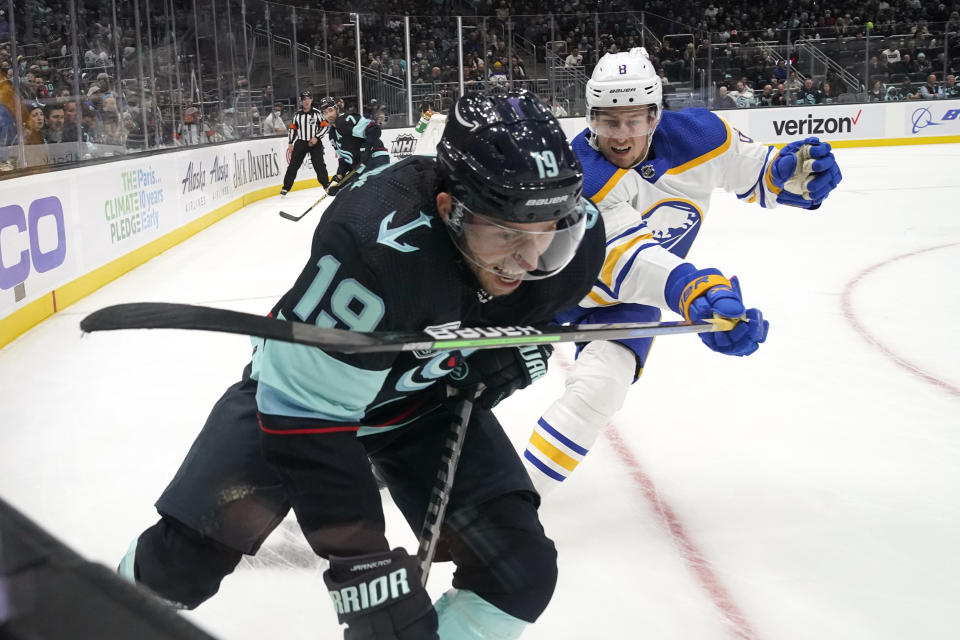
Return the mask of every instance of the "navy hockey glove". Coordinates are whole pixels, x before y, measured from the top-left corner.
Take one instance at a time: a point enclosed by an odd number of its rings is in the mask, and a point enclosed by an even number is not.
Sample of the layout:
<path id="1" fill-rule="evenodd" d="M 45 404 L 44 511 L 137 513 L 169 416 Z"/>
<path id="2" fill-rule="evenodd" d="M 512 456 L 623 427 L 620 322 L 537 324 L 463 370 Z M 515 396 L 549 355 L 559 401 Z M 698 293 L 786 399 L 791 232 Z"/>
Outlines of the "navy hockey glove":
<path id="1" fill-rule="evenodd" d="M 339 175 L 334 176 L 334 180 L 328 187 L 326 191 L 329 196 L 336 196 L 338 192 L 342 189 L 343 185 L 343 176 Z"/>
<path id="2" fill-rule="evenodd" d="M 784 146 L 771 166 L 771 176 L 773 183 L 782 190 L 777 197 L 778 203 L 809 209 L 818 209 L 821 203 L 842 179 L 839 167 L 828 143 L 822 143 L 815 136 L 791 143 Z"/>
<path id="3" fill-rule="evenodd" d="M 398 548 L 390 552 L 348 557 L 329 556 L 330 566 L 323 576 L 340 622 L 347 624 L 346 638 L 358 640 L 376 640 L 387 637 L 402 640 L 436 639 L 438 620 L 429 596 L 422 585 L 417 558 L 406 553 L 404 549 Z"/>
<path id="4" fill-rule="evenodd" d="M 723 332 L 710 332 L 698 334 L 703 342 L 712 350 L 729 355 L 746 356 L 756 351 L 767 336 L 769 325 L 758 309 L 746 309 L 743 303 L 738 279 L 727 280 L 717 269 L 696 270 L 690 263 L 685 263 L 675 269 L 668 278 L 666 298 L 671 307 L 690 321 L 701 321 L 712 318 L 716 315 L 728 318 L 738 318 L 742 320 L 730 330 Z"/>
<path id="5" fill-rule="evenodd" d="M 486 385 L 476 402 L 483 408 L 491 409 L 518 390 L 526 387 L 547 373 L 547 361 L 553 351 L 552 345 L 528 345 L 530 346 L 479 350 L 460 362 L 447 378 L 449 385 L 462 389 L 481 384 Z"/>

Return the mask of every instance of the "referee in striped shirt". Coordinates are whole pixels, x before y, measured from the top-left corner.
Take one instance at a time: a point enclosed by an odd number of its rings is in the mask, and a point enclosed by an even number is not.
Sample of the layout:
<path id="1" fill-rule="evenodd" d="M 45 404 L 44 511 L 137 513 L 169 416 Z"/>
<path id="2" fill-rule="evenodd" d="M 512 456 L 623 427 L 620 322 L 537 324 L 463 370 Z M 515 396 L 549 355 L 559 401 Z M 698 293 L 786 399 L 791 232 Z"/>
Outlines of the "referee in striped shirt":
<path id="1" fill-rule="evenodd" d="M 312 164 L 320 184 L 326 189 L 329 184 L 329 178 L 325 165 L 321 137 L 327 134 L 328 126 L 322 117 L 321 112 L 312 106 L 313 99 L 310 91 L 303 91 L 300 95 L 301 109 L 295 115 L 289 127 L 289 143 L 287 154 L 288 167 L 284 177 L 281 196 L 285 196 L 293 185 L 294 181 L 306 155 L 310 154 Z"/>

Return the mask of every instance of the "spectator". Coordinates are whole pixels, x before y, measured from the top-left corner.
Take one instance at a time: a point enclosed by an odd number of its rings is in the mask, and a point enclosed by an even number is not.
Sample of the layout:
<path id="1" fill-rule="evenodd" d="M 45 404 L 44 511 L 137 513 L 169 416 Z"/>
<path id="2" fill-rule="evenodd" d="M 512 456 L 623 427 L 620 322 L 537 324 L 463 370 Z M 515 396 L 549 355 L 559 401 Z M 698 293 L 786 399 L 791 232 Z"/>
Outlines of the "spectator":
<path id="1" fill-rule="evenodd" d="M 772 106 L 787 106 L 789 102 L 787 98 L 787 94 L 786 89 L 783 83 L 777 84 L 777 90 L 774 95 L 771 102 Z"/>
<path id="2" fill-rule="evenodd" d="M 64 109 L 62 105 L 55 103 L 47 104 L 45 116 L 46 120 L 46 127 L 44 131 L 44 141 L 49 144 L 55 144 L 63 141 Z"/>
<path id="3" fill-rule="evenodd" d="M 772 85 L 768 83 L 764 85 L 762 93 L 756 96 L 756 103 L 760 106 L 765 107 L 774 106 L 774 98 L 775 96 Z"/>
<path id="4" fill-rule="evenodd" d="M 43 130 L 45 125 L 45 116 L 44 109 L 45 105 L 37 101 L 34 101 L 29 104 L 30 114 L 30 118 L 33 124 L 33 128 L 39 131 Z M 35 138 L 31 140 L 30 144 L 39 144 L 44 142 L 43 138 Z"/>
<path id="5" fill-rule="evenodd" d="M 787 92 L 796 92 L 800 91 L 803 87 L 803 83 L 801 83 L 796 74 L 796 72 L 791 70 L 788 74 L 788 79 L 785 85 Z"/>
<path id="6" fill-rule="evenodd" d="M 797 95 L 797 105 L 810 105 L 823 103 L 823 92 L 814 86 L 813 79 L 808 77 L 804 82 L 803 86 L 799 91 Z"/>
<path id="7" fill-rule="evenodd" d="M 734 101 L 738 108 L 746 108 L 752 106 L 753 102 L 753 91 L 742 79 L 736 83 L 736 89 L 728 94 Z"/>
<path id="8" fill-rule="evenodd" d="M 835 96 L 834 91 L 830 82 L 825 80 L 822 84 L 821 90 L 822 94 L 822 103 L 827 104 L 834 102 Z"/>
<path id="9" fill-rule="evenodd" d="M 552 112 L 555 117 L 560 118 L 567 117 L 568 114 L 565 108 L 555 99 L 551 100 L 548 96 L 543 96 L 541 99 L 545 106 Z"/>
<path id="10" fill-rule="evenodd" d="M 719 109 L 736 108 L 737 104 L 733 98 L 728 95 L 728 91 L 727 86 L 721 85 L 718 90 L 718 95 L 715 107 Z"/>
<path id="11" fill-rule="evenodd" d="M 84 140 L 93 143 L 100 143 L 102 140 L 102 128 L 96 110 L 89 106 L 83 108 L 81 117 L 82 135 Z"/>
<path id="12" fill-rule="evenodd" d="M 936 75 L 932 73 L 928 75 L 926 83 L 920 86 L 918 94 L 921 99 L 935 99 L 944 97 L 944 89 L 936 83 Z"/>
<path id="13" fill-rule="evenodd" d="M 284 103 L 280 102 L 276 102 L 272 112 L 264 120 L 262 126 L 262 131 L 263 135 L 282 135 L 286 133 L 287 126 L 282 117 L 282 112 Z"/>
<path id="14" fill-rule="evenodd" d="M 183 112 L 183 119 L 174 135 L 174 141 L 177 146 L 190 146 L 208 143 L 210 135 L 214 132 L 205 130 L 207 129 L 199 122 L 199 110 L 195 107 L 187 107 Z"/>
<path id="15" fill-rule="evenodd" d="M 777 61 L 775 68 L 774 66 L 772 76 L 777 80 L 777 84 L 783 83 L 787 79 L 788 71 L 785 59 L 781 59 Z"/>
<path id="16" fill-rule="evenodd" d="M 875 80 L 871 88 L 868 92 L 868 102 L 879 102 L 884 100 L 884 88 L 881 80 Z"/>
<path id="17" fill-rule="evenodd" d="M 126 132 L 117 110 L 105 110 L 102 114 L 103 131 L 102 144 L 114 146 L 125 146 L 126 140 Z M 116 150 L 108 152 L 112 155 Z"/>
<path id="18" fill-rule="evenodd" d="M 881 53 L 886 64 L 885 66 L 889 72 L 891 65 L 898 65 L 901 61 L 901 55 L 899 50 L 894 43 L 890 43 Z"/>
<path id="19" fill-rule="evenodd" d="M 583 66 L 583 56 L 579 52 L 578 47 L 572 47 L 570 54 L 566 57 L 565 62 L 565 67 L 576 67 Z"/>
<path id="20" fill-rule="evenodd" d="M 888 86 L 885 96 L 885 101 L 898 101 L 911 99 L 915 99 L 918 95 L 912 85 L 908 75 L 904 74 L 900 85 L 892 85 Z"/>
<path id="21" fill-rule="evenodd" d="M 960 87 L 957 86 L 956 81 L 956 76 L 952 74 L 946 76 L 946 78 L 943 89 L 943 98 L 960 98 Z"/>

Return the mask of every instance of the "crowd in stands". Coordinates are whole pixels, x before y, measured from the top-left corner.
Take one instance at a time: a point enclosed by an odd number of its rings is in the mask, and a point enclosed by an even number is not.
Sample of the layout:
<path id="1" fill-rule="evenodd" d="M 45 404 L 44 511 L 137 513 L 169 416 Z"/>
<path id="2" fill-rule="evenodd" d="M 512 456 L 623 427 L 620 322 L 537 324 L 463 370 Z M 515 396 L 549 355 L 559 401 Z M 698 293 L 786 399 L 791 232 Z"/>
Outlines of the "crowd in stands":
<path id="1" fill-rule="evenodd" d="M 644 44 L 665 83 L 668 106 L 678 88 L 718 109 L 840 102 L 957 98 L 956 67 L 960 65 L 960 0 L 843 0 L 827 3 L 810 0 L 779 0 L 745 5 L 737 0 L 648 0 L 640 14 L 628 0 L 362 0 L 349 7 L 359 13 L 361 63 L 367 75 L 402 88 L 407 76 L 404 17 L 410 14 L 411 78 L 415 103 L 429 97 L 441 111 L 458 95 L 461 72 L 468 90 L 510 84 L 542 90 L 544 78 L 562 75 L 564 87 L 578 93 L 599 56 Z M 237 1 L 149 3 L 137 18 L 129 5 L 118 4 L 118 19 L 110 3 L 76 2 L 77 51 L 74 59 L 71 13 L 66 0 L 17 0 L 17 51 L 14 57 L 9 17 L 0 11 L 0 168 L 9 165 L 10 146 L 71 145 L 73 158 L 124 153 L 134 150 L 279 134 L 296 106 L 295 94 L 275 96 L 269 81 L 252 88 L 245 77 L 243 47 L 250 32 L 242 30 Z M 326 0 L 295 6 L 245 0 L 245 21 L 254 31 L 305 45 L 316 54 L 351 65 L 357 54 L 353 14 L 342 13 L 343 5 Z M 364 112 L 386 125 L 391 113 L 380 98 L 363 106 Z M 829 55 L 838 65 L 814 72 L 809 58 L 811 46 Z M 573 109 L 558 96 L 544 98 L 559 116 Z M 194 25 L 220 26 L 220 35 L 199 37 Z M 22 109 L 22 134 L 11 124 L 17 107 Z M 155 75 L 141 83 L 146 56 Z M 461 65 L 456 17 L 463 17 Z M 43 153 L 31 153 L 33 164 L 42 162 Z"/>

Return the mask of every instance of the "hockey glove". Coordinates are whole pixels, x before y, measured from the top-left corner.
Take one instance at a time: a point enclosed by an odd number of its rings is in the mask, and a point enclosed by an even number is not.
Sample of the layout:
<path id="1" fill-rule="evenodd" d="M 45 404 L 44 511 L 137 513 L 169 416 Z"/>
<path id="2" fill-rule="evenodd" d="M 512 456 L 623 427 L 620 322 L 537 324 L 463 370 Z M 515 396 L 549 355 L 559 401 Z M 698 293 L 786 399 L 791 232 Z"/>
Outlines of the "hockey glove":
<path id="1" fill-rule="evenodd" d="M 790 143 L 783 147 L 770 169 L 773 183 L 782 190 L 777 197 L 777 203 L 809 209 L 817 209 L 821 203 L 843 178 L 829 144 L 820 142 L 818 138 L 813 137 Z"/>
<path id="2" fill-rule="evenodd" d="M 491 409 L 518 390 L 526 387 L 547 373 L 547 361 L 553 351 L 552 345 L 530 345 L 521 347 L 479 350 L 460 362 L 447 378 L 449 385 L 462 389 L 482 384 L 486 387 L 481 393 L 477 402 L 483 409 Z"/>
<path id="3" fill-rule="evenodd" d="M 336 175 L 333 182 L 329 185 L 326 191 L 329 196 L 336 196 L 338 192 L 342 189 L 343 176 L 339 175 Z"/>
<path id="4" fill-rule="evenodd" d="M 690 321 L 701 321 L 718 316 L 741 319 L 730 331 L 699 333 L 699 338 L 712 350 L 729 355 L 746 356 L 756 351 L 767 336 L 769 325 L 758 309 L 746 309 L 743 303 L 738 279 L 727 280 L 717 269 L 697 270 L 692 264 L 684 263 L 676 268 L 669 277 L 665 294 L 669 305 Z"/>
<path id="5" fill-rule="evenodd" d="M 408 555 L 404 549 L 398 548 L 390 552 L 348 557 L 329 556 L 330 566 L 323 576 L 340 622 L 348 625 L 344 637 L 359 640 L 376 640 L 387 637 L 399 640 L 437 639 L 437 616 L 429 596 L 421 584 L 420 573 L 416 557 Z"/>

